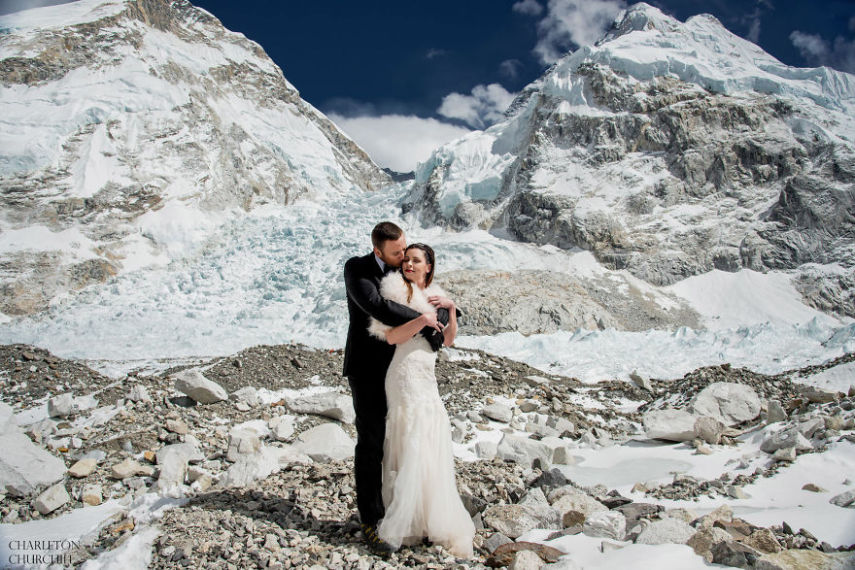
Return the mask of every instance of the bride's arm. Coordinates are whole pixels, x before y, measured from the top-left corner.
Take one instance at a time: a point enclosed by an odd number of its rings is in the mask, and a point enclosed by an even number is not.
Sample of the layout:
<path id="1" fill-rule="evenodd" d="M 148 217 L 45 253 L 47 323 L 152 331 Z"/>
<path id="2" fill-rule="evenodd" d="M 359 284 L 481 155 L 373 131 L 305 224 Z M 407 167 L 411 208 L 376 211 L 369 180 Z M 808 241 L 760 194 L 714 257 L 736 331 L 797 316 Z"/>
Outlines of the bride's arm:
<path id="1" fill-rule="evenodd" d="M 424 313 L 419 316 L 401 325 L 392 328 L 386 331 L 386 339 L 389 344 L 400 344 L 409 340 L 418 333 L 425 327 L 430 327 L 434 328 L 437 326 L 436 313 Z"/>
<path id="2" fill-rule="evenodd" d="M 444 341 L 444 346 L 451 346 L 455 339 L 458 328 L 457 317 L 457 311 L 453 301 L 449 301 L 451 306 L 448 306 L 449 318 L 448 325 L 443 329 Z"/>

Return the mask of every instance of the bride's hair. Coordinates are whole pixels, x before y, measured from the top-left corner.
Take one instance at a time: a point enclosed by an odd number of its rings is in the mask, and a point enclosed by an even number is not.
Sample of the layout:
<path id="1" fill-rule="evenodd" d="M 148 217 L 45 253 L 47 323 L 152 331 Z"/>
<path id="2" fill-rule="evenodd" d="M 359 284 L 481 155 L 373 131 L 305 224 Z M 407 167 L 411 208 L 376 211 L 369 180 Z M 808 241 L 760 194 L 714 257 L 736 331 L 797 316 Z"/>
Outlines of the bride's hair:
<path id="1" fill-rule="evenodd" d="M 435 269 L 435 254 L 433 249 L 428 245 L 421 243 L 415 243 L 410 245 L 405 249 L 405 253 L 412 249 L 419 249 L 425 254 L 426 262 L 432 267 L 425 277 L 425 287 L 429 286 L 432 281 Z M 413 293 L 412 283 L 404 276 L 404 281 L 406 285 L 408 293 L 407 296 L 407 302 L 411 301 Z"/>

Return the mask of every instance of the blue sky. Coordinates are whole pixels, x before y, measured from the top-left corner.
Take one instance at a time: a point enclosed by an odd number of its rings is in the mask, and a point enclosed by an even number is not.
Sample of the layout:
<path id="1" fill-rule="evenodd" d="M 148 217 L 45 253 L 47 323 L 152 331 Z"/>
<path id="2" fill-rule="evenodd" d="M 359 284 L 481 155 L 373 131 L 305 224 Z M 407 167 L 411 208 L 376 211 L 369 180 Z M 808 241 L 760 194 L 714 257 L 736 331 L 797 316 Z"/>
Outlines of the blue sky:
<path id="1" fill-rule="evenodd" d="M 473 129 L 484 128 L 496 120 L 517 91 L 536 78 L 560 55 L 598 38 L 620 10 L 630 5 L 624 0 L 437 0 L 425 1 L 282 0 L 190 0 L 217 16 L 229 30 L 242 32 L 262 46 L 306 100 L 329 116 L 372 155 L 379 164 L 401 171 L 411 170 L 417 161 L 426 159 L 430 150 Z M 855 0 L 653 0 L 648 2 L 683 21 L 698 13 L 712 13 L 731 31 L 754 42 L 786 64 L 802 67 L 825 65 L 855 74 Z M 43 4 L 58 3 L 64 0 L 0 0 L 0 13 Z"/>

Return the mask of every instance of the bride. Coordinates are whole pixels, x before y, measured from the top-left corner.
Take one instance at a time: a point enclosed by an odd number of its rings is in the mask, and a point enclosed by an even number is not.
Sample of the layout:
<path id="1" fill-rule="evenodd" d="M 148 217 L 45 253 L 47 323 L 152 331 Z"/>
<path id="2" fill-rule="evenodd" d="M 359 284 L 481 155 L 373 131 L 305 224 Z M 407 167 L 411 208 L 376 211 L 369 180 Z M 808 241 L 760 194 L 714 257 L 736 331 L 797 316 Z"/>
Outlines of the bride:
<path id="1" fill-rule="evenodd" d="M 409 306 L 423 314 L 409 322 L 393 328 L 372 318 L 369 332 L 397 347 L 385 379 L 388 409 L 384 447 L 382 493 L 386 511 L 378 529 L 379 536 L 395 548 L 417 541 L 424 537 L 447 548 L 453 554 L 461 558 L 473 558 L 474 525 L 460 498 L 456 487 L 449 418 L 439 395 L 435 373 L 436 355 L 419 331 L 436 320 L 434 303 L 449 310 L 449 322 L 443 331 L 445 347 L 451 345 L 457 333 L 456 308 L 439 286 L 432 284 L 436 258 L 431 247 L 423 244 L 412 244 L 406 249 L 401 273 L 392 272 L 381 280 L 380 292 L 383 297 Z"/>

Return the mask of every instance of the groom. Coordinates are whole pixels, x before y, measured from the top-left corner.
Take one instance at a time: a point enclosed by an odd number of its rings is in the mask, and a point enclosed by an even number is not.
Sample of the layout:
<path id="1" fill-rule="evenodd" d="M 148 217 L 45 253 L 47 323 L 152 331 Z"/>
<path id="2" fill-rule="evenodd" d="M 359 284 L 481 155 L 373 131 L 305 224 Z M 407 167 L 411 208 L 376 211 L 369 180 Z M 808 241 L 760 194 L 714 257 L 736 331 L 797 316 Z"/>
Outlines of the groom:
<path id="1" fill-rule="evenodd" d="M 387 407 L 385 389 L 385 376 L 396 347 L 380 340 L 368 334 L 370 316 L 392 327 L 403 324 L 419 316 L 418 312 L 398 303 L 384 299 L 379 293 L 379 284 L 385 274 L 400 267 L 403 260 L 406 243 L 402 229 L 391 222 L 381 222 L 375 226 L 371 235 L 373 251 L 365 256 L 350 258 L 344 265 L 344 275 L 349 316 L 349 325 L 345 350 L 343 375 L 347 377 L 350 385 L 356 417 L 357 442 L 355 450 L 354 469 L 358 509 L 367 544 L 374 550 L 386 555 L 394 549 L 376 535 L 376 526 L 384 514 L 382 495 L 382 462 Z M 425 327 L 421 332 L 436 351 L 443 343 L 442 324 L 435 327 Z M 447 309 L 439 309 L 437 317 L 443 324 L 448 322 Z"/>

